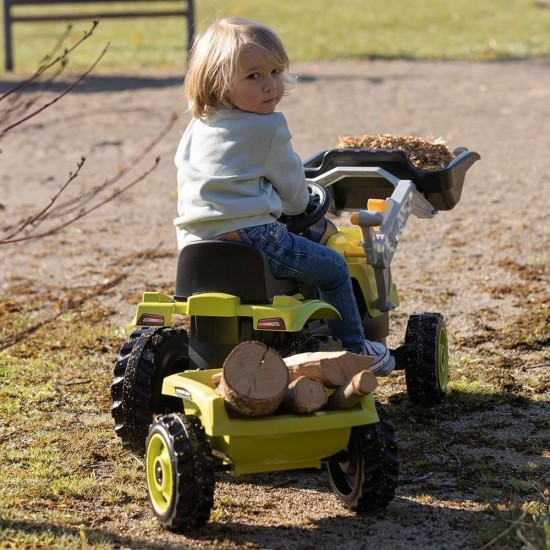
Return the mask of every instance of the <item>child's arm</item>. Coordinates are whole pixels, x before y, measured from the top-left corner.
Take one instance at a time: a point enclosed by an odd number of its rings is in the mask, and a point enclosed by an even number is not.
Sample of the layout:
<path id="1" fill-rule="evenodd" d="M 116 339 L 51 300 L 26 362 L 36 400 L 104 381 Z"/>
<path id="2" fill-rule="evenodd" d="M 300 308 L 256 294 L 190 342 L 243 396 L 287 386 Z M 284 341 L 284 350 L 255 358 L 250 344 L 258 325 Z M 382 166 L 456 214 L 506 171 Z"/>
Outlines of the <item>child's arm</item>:
<path id="1" fill-rule="evenodd" d="M 303 165 L 301 159 L 294 151 L 291 144 L 291 135 L 283 116 L 275 131 L 269 151 L 268 162 L 268 167 L 266 178 L 270 181 L 282 200 L 284 214 L 291 215 L 296 215 L 304 212 L 309 200 L 309 195 Z"/>

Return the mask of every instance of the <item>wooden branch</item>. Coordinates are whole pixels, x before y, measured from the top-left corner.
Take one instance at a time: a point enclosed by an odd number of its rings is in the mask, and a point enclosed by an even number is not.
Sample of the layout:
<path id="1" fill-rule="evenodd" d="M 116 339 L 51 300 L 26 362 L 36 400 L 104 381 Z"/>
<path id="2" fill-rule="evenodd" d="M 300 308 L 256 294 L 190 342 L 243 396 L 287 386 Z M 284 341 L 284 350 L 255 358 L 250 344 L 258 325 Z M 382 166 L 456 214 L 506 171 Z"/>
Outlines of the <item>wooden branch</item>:
<path id="1" fill-rule="evenodd" d="M 347 409 L 352 407 L 356 404 L 366 395 L 372 392 L 379 385 L 376 376 L 370 372 L 365 370 L 356 374 L 348 383 L 343 385 L 338 388 L 328 397 L 327 408 L 332 409 Z"/>
<path id="2" fill-rule="evenodd" d="M 286 393 L 288 384 L 288 371 L 280 355 L 264 343 L 256 341 L 248 341 L 237 345 L 229 354 L 223 364 L 223 375 L 216 390 L 224 399 L 228 414 L 235 416 L 254 417 L 271 415 L 279 407 Z"/>
<path id="3" fill-rule="evenodd" d="M 149 176 L 152 171 L 157 168 L 161 158 L 156 158 L 153 165 L 129 183 L 113 191 L 106 197 L 89 207 L 82 207 L 101 193 L 111 187 L 127 174 L 166 136 L 177 120 L 175 113 L 161 131 L 149 144 L 122 167 L 115 176 L 110 177 L 103 183 L 93 189 L 83 197 L 81 196 L 74 199 L 70 199 L 52 208 L 53 204 L 67 187 L 77 176 L 85 159 L 81 159 L 76 173 L 71 173 L 69 178 L 51 200 L 49 204 L 38 213 L 20 222 L 17 228 L 5 236 L 0 236 L 0 245 L 9 244 L 41 238 L 53 235 L 104 205 L 128 190 Z M 37 229 L 42 223 L 75 212 L 72 217 L 67 220 L 37 233 Z M 23 235 L 19 235 L 28 227 L 33 227 L 33 232 Z M 10 227 L 0 228 L 0 232 L 6 232 L 13 229 Z"/>
<path id="4" fill-rule="evenodd" d="M 309 414 L 317 411 L 326 406 L 328 395 L 321 381 L 302 376 L 289 383 L 287 392 L 281 404 L 280 409 L 281 412 L 288 412 L 300 414 Z"/>
<path id="5" fill-rule="evenodd" d="M 30 216 L 26 219 L 22 220 L 16 228 L 9 234 L 0 238 L 0 244 L 4 242 L 8 242 L 23 231 L 29 226 L 33 226 L 42 220 L 48 217 L 48 213 L 54 204 L 63 192 L 78 175 L 85 161 L 83 156 L 77 165 L 77 169 L 74 173 L 70 172 L 69 177 L 66 181 L 51 199 L 49 203 L 41 210 L 37 213 Z M 0 230 L 5 231 L 12 229 L 11 227 L 7 227 Z"/>
<path id="6" fill-rule="evenodd" d="M 21 82 L 7 92 L 0 96 L 0 101 L 1 101 L 27 87 L 34 83 L 42 74 L 52 67 L 58 64 L 65 65 L 69 55 L 71 53 L 75 50 L 86 40 L 92 35 L 99 22 L 98 20 L 94 20 L 90 29 L 84 32 L 82 37 L 71 46 L 65 49 L 62 54 L 52 59 L 53 52 L 57 51 L 65 40 L 69 35 L 72 28 L 71 24 L 68 26 L 51 53 L 45 56 L 38 68 L 32 76 Z"/>
<path id="7" fill-rule="evenodd" d="M 287 357 L 284 361 L 289 370 L 290 380 L 294 380 L 301 376 L 307 376 L 319 380 L 328 388 L 335 388 L 349 382 L 354 375 L 371 367 L 374 361 L 372 357 L 355 354 L 347 351 L 337 351 L 333 352 L 311 352 L 299 354 Z"/>

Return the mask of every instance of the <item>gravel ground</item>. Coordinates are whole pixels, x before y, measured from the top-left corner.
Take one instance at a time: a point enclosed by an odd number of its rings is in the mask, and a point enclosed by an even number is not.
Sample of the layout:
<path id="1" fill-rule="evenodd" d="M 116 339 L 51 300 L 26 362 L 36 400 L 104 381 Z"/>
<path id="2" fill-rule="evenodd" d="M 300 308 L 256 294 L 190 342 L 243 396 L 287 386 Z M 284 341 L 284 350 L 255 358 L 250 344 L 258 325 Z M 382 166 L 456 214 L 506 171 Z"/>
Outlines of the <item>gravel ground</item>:
<path id="1" fill-rule="evenodd" d="M 341 508 L 332 496 L 325 473 L 303 472 L 219 479 L 215 501 L 224 503 L 213 523 L 188 537 L 160 531 L 147 509 L 137 518 L 120 517 L 114 508 L 96 529 L 118 541 L 118 548 L 256 548 L 279 549 L 338 547 L 343 549 L 476 548 L 479 544 L 472 526 L 489 522 L 492 516 L 464 466 L 482 460 L 500 461 L 504 469 L 544 463 L 548 455 L 468 445 L 468 438 L 496 417 L 506 420 L 502 438 L 548 437 L 548 401 L 540 398 L 548 391 L 548 333 L 540 346 L 510 346 L 522 329 L 535 330 L 535 311 L 548 311 L 548 274 L 550 166 L 548 120 L 550 100 L 550 60 L 497 63 L 360 62 L 303 64 L 292 67 L 302 80 L 281 106 L 287 117 L 297 152 L 305 159 L 336 144 L 340 135 L 391 134 L 442 137 L 452 147 L 465 146 L 483 157 L 468 173 L 461 202 L 452 211 L 440 213 L 434 220 L 410 220 L 396 255 L 393 270 L 403 302 L 392 318 L 390 345 L 401 343 L 407 316 L 414 311 L 442 311 L 452 336 L 451 351 L 460 358 L 469 357 L 469 369 L 502 366 L 518 385 L 524 382 L 529 368 L 545 390 L 535 391 L 528 412 L 503 403 L 489 412 L 465 406 L 460 418 L 439 418 L 441 429 L 453 441 L 456 434 L 463 435 L 451 449 L 428 455 L 430 477 L 416 481 L 408 457 L 418 451 L 419 439 L 410 437 L 411 421 L 396 425 L 401 448 L 403 483 L 385 514 L 364 520 Z M 0 183 L 0 228 L 46 205 L 83 155 L 87 158 L 81 172 L 69 188 L 66 196 L 86 192 L 117 172 L 158 134 L 174 112 L 180 116 L 164 140 L 116 185 L 120 188 L 160 159 L 158 167 L 141 183 L 55 236 L 0 248 L 0 287 L 7 293 L 20 281 L 61 291 L 105 282 L 115 271 L 125 269 L 128 276 L 101 300 L 116 311 L 109 321 L 121 326 L 131 318 L 137 298 L 144 289 L 171 289 L 175 271 L 175 233 L 171 223 L 176 209 L 175 173 L 171 157 L 187 120 L 178 75 L 153 74 L 128 77 L 92 77 L 53 107 L 3 137 Z M 392 394 L 403 389 L 403 379 L 396 377 L 376 391 L 392 415 Z M 140 261 L 140 253 L 158 247 L 155 260 Z M 461 467 L 451 476 L 448 469 L 459 460 Z M 426 416 L 434 423 L 439 411 L 435 409 Z M 0 91 L 5 93 L 11 83 L 3 80 Z M 423 422 L 414 416 L 420 430 Z"/>

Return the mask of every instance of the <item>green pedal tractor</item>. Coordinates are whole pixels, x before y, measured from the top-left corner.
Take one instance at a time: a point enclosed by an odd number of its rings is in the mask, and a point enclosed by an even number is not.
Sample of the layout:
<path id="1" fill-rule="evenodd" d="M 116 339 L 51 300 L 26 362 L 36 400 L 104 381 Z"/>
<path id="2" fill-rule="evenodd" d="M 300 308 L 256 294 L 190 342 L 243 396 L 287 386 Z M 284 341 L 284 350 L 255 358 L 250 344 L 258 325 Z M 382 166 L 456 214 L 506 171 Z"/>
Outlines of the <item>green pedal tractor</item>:
<path id="1" fill-rule="evenodd" d="M 326 320 L 340 316 L 333 306 L 318 299 L 314 288 L 301 287 L 294 279 L 274 279 L 262 254 L 244 242 L 211 240 L 192 243 L 180 251 L 174 295 L 146 291 L 132 323 L 136 328 L 122 348 L 115 366 L 111 392 L 115 430 L 125 447 L 145 456 L 147 487 L 153 511 L 162 526 L 180 531 L 203 524 L 210 518 L 217 470 L 236 475 L 297 469 L 326 467 L 333 493 L 344 506 L 361 514 L 384 509 L 396 494 L 399 462 L 394 428 L 385 409 L 369 393 L 354 407 L 344 410 L 322 410 L 308 415 L 278 414 L 257 418 L 229 417 L 223 398 L 216 391 L 212 376 L 220 372 L 226 356 L 242 341 L 260 341 L 284 356 L 322 349 L 330 340 Z M 389 313 L 400 303 L 390 267 L 401 234 L 410 215 L 430 219 L 440 210 L 451 210 L 460 199 L 466 172 L 480 156 L 465 149 L 456 150 L 454 160 L 445 168 L 427 171 L 416 169 L 402 150 L 334 149 L 319 153 L 303 166 L 309 182 L 310 202 L 303 216 L 280 219 L 292 231 L 332 247 L 346 258 L 367 338 L 384 342 L 389 333 Z M 398 369 L 404 369 L 409 398 L 416 404 L 430 406 L 442 401 L 448 382 L 448 343 L 444 319 L 440 313 L 420 313 L 410 316 L 402 345 L 393 351 Z M 352 210 L 352 227 L 335 227 L 324 216 L 330 211 Z M 187 320 L 185 328 L 177 324 L 182 318 Z"/>

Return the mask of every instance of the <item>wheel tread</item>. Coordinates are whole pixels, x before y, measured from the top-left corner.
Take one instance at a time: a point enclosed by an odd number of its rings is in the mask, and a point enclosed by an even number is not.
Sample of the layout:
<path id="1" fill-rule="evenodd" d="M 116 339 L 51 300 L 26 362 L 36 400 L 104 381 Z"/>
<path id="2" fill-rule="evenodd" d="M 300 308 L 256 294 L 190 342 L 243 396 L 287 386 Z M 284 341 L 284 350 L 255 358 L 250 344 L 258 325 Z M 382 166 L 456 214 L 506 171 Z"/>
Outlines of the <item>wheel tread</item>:
<path id="1" fill-rule="evenodd" d="M 342 502 L 345 507 L 355 511 L 360 514 L 372 513 L 386 508 L 394 497 L 398 479 L 399 465 L 398 451 L 394 428 L 385 409 L 377 401 L 376 406 L 379 416 L 379 422 L 371 424 L 353 427 L 348 445 L 348 464 L 344 467 L 339 463 L 329 463 L 328 467 L 331 486 L 338 499 Z M 350 463 L 353 475 L 348 475 L 344 468 L 350 468 Z"/>
<path id="2" fill-rule="evenodd" d="M 115 422 L 115 432 L 122 441 L 123 446 L 139 454 L 143 454 L 149 425 L 155 413 L 166 412 L 169 402 L 173 410 L 181 410 L 181 404 L 177 404 L 161 394 L 162 379 L 174 370 L 174 366 L 166 361 L 164 355 L 167 349 L 176 348 L 181 351 L 178 357 L 187 358 L 188 335 L 182 328 L 161 327 L 156 329 L 143 328 L 133 332 L 128 340 L 122 345 L 118 359 L 115 363 L 111 388 L 111 414 Z"/>
<path id="3" fill-rule="evenodd" d="M 175 466 L 177 473 L 176 489 L 177 495 L 169 514 L 165 517 L 157 517 L 162 526 L 174 530 L 182 530 L 199 526 L 208 521 L 213 506 L 215 478 L 214 471 L 214 458 L 203 427 L 198 418 L 177 413 L 155 418 L 154 424 L 162 424 L 172 441 Z"/>
<path id="4" fill-rule="evenodd" d="M 418 313 L 410 316 L 406 331 L 405 344 L 407 351 L 407 364 L 405 370 L 407 389 L 410 400 L 416 404 L 429 407 L 440 403 L 444 397 L 444 393 L 439 386 L 437 375 L 437 340 L 438 331 L 446 329 L 443 316 L 438 313 Z"/>

